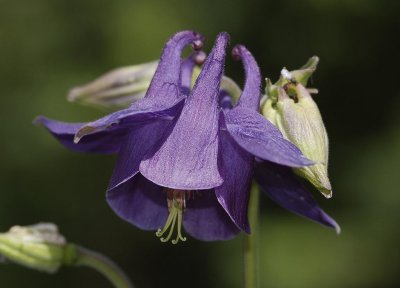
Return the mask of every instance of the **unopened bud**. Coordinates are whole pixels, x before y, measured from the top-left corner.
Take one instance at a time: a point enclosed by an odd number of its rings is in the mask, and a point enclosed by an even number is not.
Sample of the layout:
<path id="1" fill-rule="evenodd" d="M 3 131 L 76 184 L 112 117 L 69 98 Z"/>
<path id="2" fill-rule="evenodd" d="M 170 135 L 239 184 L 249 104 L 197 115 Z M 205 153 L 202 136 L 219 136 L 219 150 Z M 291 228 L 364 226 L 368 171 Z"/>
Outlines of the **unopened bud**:
<path id="1" fill-rule="evenodd" d="M 13 226 L 7 233 L 0 233 L 0 253 L 4 259 L 27 267 L 45 272 L 52 273 L 56 272 L 62 264 L 69 264 L 73 262 L 77 256 L 77 252 L 73 245 L 67 244 L 65 238 L 59 233 L 56 225 L 51 223 L 39 223 L 39 224 L 28 226 Z"/>
<path id="2" fill-rule="evenodd" d="M 289 72 L 284 68 L 281 78 L 277 83 L 273 84 L 267 78 L 267 91 L 268 97 L 263 104 L 262 109 L 262 114 L 280 129 L 285 138 L 289 140 L 299 148 L 305 156 L 317 164 L 311 166 L 300 168 L 294 168 L 295 172 L 306 179 L 318 189 L 325 197 L 330 198 L 332 195 L 332 190 L 327 171 L 328 163 L 328 139 L 325 127 L 318 107 L 311 96 L 309 91 L 304 86 L 307 82 L 315 68 L 318 61 L 318 57 L 312 57 L 302 69 Z"/>
<path id="3" fill-rule="evenodd" d="M 68 100 L 72 102 L 78 102 L 91 105 L 107 107 L 111 107 L 126 106 L 133 102 L 143 98 L 149 86 L 158 64 L 158 61 L 152 61 L 152 62 L 131 66 L 124 67 L 113 70 L 101 76 L 88 84 L 71 89 L 68 95 Z"/>
<path id="4" fill-rule="evenodd" d="M 127 107 L 134 102 L 143 98 L 145 95 L 158 65 L 158 61 L 151 62 L 138 65 L 123 67 L 115 69 L 84 85 L 72 88 L 67 97 L 69 101 L 76 102 L 87 105 L 109 108 Z M 221 84 L 221 90 L 227 90 L 232 97 L 234 101 L 237 101 L 241 93 L 239 86 L 230 78 L 223 76 Z M 192 88 L 201 70 L 200 65 L 202 65 L 206 57 L 205 53 L 198 52 L 195 57 L 197 66 L 194 68 L 192 76 Z"/>

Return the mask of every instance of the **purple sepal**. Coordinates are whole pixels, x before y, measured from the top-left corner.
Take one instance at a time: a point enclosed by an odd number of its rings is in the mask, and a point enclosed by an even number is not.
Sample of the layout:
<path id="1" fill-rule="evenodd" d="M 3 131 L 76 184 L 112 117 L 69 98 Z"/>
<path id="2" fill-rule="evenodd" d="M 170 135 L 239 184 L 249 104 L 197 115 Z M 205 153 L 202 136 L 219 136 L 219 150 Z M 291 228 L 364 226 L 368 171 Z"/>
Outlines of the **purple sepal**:
<path id="1" fill-rule="evenodd" d="M 335 229 L 338 234 L 340 233 L 340 227 L 333 219 L 320 208 L 309 191 L 300 183 L 291 169 L 287 167 L 266 161 L 257 162 L 255 173 L 255 177 L 263 192 L 265 192 L 271 199 L 284 208 L 292 212 L 310 219 L 321 224 Z"/>
<path id="2" fill-rule="evenodd" d="M 138 173 L 137 175 L 111 191 L 107 191 L 107 202 L 116 214 L 123 219 L 141 229 L 148 230 L 155 230 L 164 226 L 166 220 L 168 215 L 168 211 L 166 198 L 166 194 L 162 191 L 162 187 L 159 186 L 146 179 Z"/>
<path id="3" fill-rule="evenodd" d="M 240 229 L 247 233 L 250 233 L 250 228 L 247 216 L 250 186 L 252 177 L 254 157 L 239 147 L 229 134 L 227 131 L 221 131 L 219 136 L 220 142 L 220 158 L 219 163 L 220 169 L 220 173 L 224 180 L 223 184 L 220 186 L 215 188 L 215 192 L 218 200 L 221 205 L 232 220 Z"/>
<path id="4" fill-rule="evenodd" d="M 295 145 L 283 138 L 282 134 L 275 126 L 256 111 L 245 108 L 237 107 L 225 113 L 225 120 L 227 129 L 236 142 L 244 149 L 250 153 L 262 159 L 283 165 L 293 167 L 301 167 L 316 164 L 305 157 Z"/>
<path id="5" fill-rule="evenodd" d="M 206 190 L 204 191 L 199 191 L 198 195 L 195 194 L 193 200 L 187 202 L 187 209 L 183 215 L 183 224 L 186 232 L 193 237 L 199 240 L 205 241 L 228 240 L 234 238 L 240 231 L 232 221 L 218 202 L 213 190 Z"/>
<path id="6" fill-rule="evenodd" d="M 76 144 L 73 141 L 75 133 L 86 123 L 69 123 L 53 120 L 39 115 L 34 121 L 35 124 L 41 124 L 62 144 L 66 147 L 74 151 L 107 154 L 118 153 L 122 140 L 125 136 L 125 130 L 120 130 L 104 131 L 92 134 Z"/>

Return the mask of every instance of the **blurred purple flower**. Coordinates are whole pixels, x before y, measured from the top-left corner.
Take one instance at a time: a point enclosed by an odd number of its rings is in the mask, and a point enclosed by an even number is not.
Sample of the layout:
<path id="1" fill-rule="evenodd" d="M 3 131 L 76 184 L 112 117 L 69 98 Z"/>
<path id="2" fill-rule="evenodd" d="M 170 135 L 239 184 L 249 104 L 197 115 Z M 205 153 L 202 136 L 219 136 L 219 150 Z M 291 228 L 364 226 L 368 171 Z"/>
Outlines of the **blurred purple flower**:
<path id="1" fill-rule="evenodd" d="M 149 230 L 158 230 L 156 234 L 163 241 L 168 241 L 177 230 L 173 244 L 185 239 L 181 232 L 182 224 L 187 233 L 200 240 L 224 240 L 232 238 L 241 231 L 250 232 L 247 216 L 249 186 L 251 181 L 254 157 L 292 167 L 300 167 L 314 163 L 302 156 L 299 149 L 284 138 L 277 128 L 258 113 L 261 81 L 259 69 L 252 55 L 242 46 L 238 46 L 233 50 L 236 57 L 242 58 L 246 73 L 246 83 L 238 104 L 231 109 L 218 105 L 220 85 L 224 70 L 225 51 L 229 38 L 226 33 L 220 33 L 191 92 L 190 87 L 191 72 L 195 62 L 202 54 L 196 54 L 181 63 L 181 54 L 184 47 L 191 43 L 198 49 L 202 44 L 200 35 L 189 31 L 176 33 L 166 44 L 157 69 L 145 97 L 125 109 L 108 115 L 94 122 L 69 124 L 40 117 L 36 120 L 41 123 L 62 143 L 69 148 L 78 151 L 104 153 L 118 153 L 119 157 L 107 190 L 107 201 L 115 212 L 123 219 L 142 229 Z"/>

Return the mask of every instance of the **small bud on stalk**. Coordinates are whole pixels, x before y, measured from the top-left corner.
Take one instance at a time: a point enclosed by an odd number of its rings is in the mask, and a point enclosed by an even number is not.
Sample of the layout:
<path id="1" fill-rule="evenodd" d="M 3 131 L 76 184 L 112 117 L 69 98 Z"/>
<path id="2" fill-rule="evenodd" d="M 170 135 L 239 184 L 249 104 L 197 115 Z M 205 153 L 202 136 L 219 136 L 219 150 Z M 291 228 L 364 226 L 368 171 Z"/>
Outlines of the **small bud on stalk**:
<path id="1" fill-rule="evenodd" d="M 102 274 L 117 288 L 134 288 L 129 279 L 119 267 L 108 258 L 98 253 L 71 243 L 67 243 L 63 235 L 60 234 L 56 225 L 52 223 L 38 223 L 38 224 L 27 226 L 13 226 L 5 233 L 0 233 L 0 262 L 5 263 L 8 261 L 36 270 L 49 273 L 54 273 L 58 271 L 61 266 L 65 265 L 78 267 L 83 266 L 91 267 Z"/>
<path id="2" fill-rule="evenodd" d="M 126 107 L 144 97 L 150 84 L 152 78 L 158 65 L 158 61 L 153 61 L 148 63 L 118 68 L 106 73 L 98 78 L 84 85 L 72 88 L 67 97 L 69 101 L 76 102 L 87 105 L 110 108 Z M 224 76 L 221 85 L 221 89 L 228 91 L 236 102 L 241 93 L 241 89 L 233 80 L 228 77 Z M 207 54 L 202 53 L 198 53 L 195 59 L 198 66 L 202 65 Z M 201 71 L 200 67 L 195 67 L 193 74 L 192 87 Z"/>
<path id="3" fill-rule="evenodd" d="M 54 273 L 59 269 L 61 265 L 72 263 L 77 256 L 76 251 L 73 246 L 67 244 L 65 238 L 60 234 L 59 234 L 57 226 L 51 223 L 41 223 L 29 226 L 12 226 L 9 231 L 5 233 L 0 233 L 0 253 L 5 259 L 30 268 L 50 273 Z"/>

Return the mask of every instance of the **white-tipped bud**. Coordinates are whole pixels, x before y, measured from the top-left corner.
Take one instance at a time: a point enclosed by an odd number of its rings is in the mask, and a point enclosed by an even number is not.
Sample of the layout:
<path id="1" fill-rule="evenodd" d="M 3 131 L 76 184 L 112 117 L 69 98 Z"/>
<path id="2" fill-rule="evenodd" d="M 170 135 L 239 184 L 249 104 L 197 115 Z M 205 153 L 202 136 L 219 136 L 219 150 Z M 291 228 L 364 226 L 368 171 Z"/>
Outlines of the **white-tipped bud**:
<path id="1" fill-rule="evenodd" d="M 59 233 L 56 225 L 51 223 L 39 223 L 39 224 L 28 226 L 13 226 L 7 233 L 0 233 L 0 253 L 3 257 L 4 260 L 11 261 L 30 268 L 45 272 L 52 273 L 56 272 L 61 265 L 73 262 L 76 257 L 76 252 L 73 246 L 67 244 L 65 238 Z"/>

